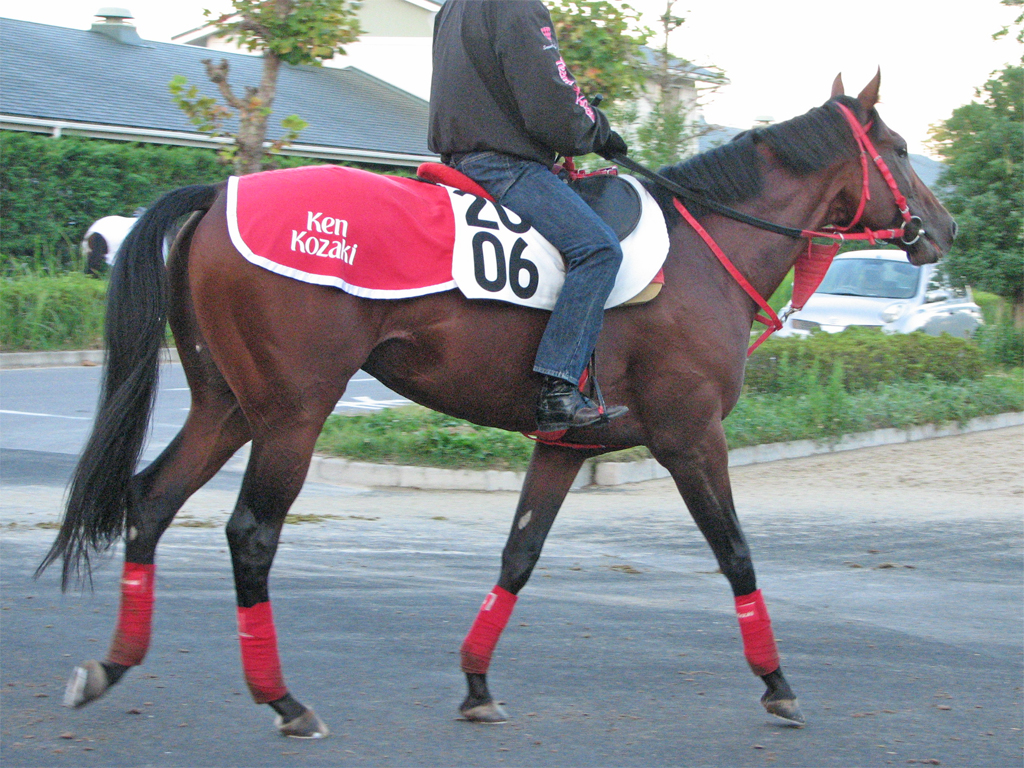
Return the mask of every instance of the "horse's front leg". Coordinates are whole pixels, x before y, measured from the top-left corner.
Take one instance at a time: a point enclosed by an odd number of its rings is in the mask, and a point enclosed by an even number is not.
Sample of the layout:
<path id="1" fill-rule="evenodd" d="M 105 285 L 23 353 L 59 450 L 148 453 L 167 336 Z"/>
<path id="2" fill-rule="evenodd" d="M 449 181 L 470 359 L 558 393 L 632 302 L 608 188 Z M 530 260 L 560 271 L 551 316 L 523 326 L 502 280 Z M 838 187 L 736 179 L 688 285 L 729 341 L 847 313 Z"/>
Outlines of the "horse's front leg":
<path id="1" fill-rule="evenodd" d="M 757 586 L 753 562 L 735 510 L 728 473 L 728 450 L 721 422 L 716 420 L 699 442 L 686 448 L 658 446 L 651 449 L 654 455 L 670 472 L 690 512 L 709 544 L 734 593 L 736 609 L 746 658 L 754 673 L 765 682 L 768 688 L 760 701 L 768 712 L 794 725 L 803 725 L 805 721 L 793 691 L 783 675 L 768 613 L 761 593 Z"/>
<path id="2" fill-rule="evenodd" d="M 538 443 L 531 459 L 509 536 L 503 553 L 501 571 L 497 584 L 487 596 L 461 648 L 461 665 L 467 679 L 468 693 L 459 710 L 468 721 L 498 723 L 507 721 L 507 714 L 493 699 L 488 689 L 486 677 L 493 651 L 510 616 L 518 594 L 527 582 L 540 556 L 543 545 L 560 508 L 581 466 L 589 454 L 583 451 L 553 447 Z"/>

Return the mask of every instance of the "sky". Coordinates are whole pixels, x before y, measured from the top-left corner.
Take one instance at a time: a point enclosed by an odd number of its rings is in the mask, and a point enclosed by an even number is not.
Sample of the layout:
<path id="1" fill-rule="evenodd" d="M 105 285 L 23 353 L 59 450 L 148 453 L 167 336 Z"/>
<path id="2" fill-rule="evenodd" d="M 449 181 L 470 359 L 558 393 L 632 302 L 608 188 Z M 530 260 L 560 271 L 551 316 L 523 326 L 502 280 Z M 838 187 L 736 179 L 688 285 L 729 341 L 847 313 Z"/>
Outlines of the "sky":
<path id="1" fill-rule="evenodd" d="M 744 129 L 763 117 L 779 121 L 798 115 L 828 99 L 834 77 L 841 72 L 848 92 L 855 96 L 881 67 L 882 77 L 880 113 L 888 125 L 902 134 L 916 153 L 931 154 L 927 145 L 929 126 L 948 118 L 955 108 L 971 101 L 992 72 L 1021 58 L 1022 46 L 1008 37 L 996 43 L 991 35 L 1014 18 L 1020 9 L 1003 6 L 996 0 L 859 0 L 853 3 L 806 0 L 676 0 L 673 12 L 687 21 L 671 38 L 671 51 L 700 65 L 717 64 L 731 81 L 703 107 L 707 122 Z M 230 8 L 230 0 L 116 0 L 131 11 L 142 38 L 167 42 L 171 36 L 203 24 L 203 8 L 220 11 Z M 96 10 L 114 0 L 0 0 L 0 16 L 82 29 L 90 27 Z M 654 27 L 666 0 L 633 0 L 632 5 L 645 13 L 645 22 Z"/>

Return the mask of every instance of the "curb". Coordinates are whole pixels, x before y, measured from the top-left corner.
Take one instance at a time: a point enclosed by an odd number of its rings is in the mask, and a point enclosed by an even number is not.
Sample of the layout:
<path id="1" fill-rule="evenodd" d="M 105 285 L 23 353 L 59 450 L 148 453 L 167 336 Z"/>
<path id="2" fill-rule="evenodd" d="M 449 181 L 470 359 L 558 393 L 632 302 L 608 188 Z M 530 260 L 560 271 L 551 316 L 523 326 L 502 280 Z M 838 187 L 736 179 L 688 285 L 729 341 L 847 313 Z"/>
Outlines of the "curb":
<path id="1" fill-rule="evenodd" d="M 44 367 L 53 367 L 100 366 L 103 362 L 104 350 L 100 349 L 90 350 L 56 351 L 42 352 L 12 352 L 0 353 L 0 369 L 7 370 Z M 163 353 L 163 362 L 180 363 L 177 349 L 173 347 L 166 347 Z"/>
<path id="2" fill-rule="evenodd" d="M 521 491 L 526 472 L 461 470 L 395 465 L 380 465 L 314 455 L 307 476 L 307 481 L 330 485 L 392 487 L 428 490 Z M 736 449 L 729 452 L 729 467 L 735 467 L 887 445 L 898 444 L 1024 425 L 1024 413 L 1012 412 L 993 416 L 978 417 L 963 424 L 925 425 L 902 429 L 891 428 L 847 435 L 833 443 L 821 443 L 811 440 L 767 444 Z M 585 462 L 572 486 L 574 490 L 587 486 L 609 487 L 670 477 L 668 471 L 653 459 L 633 462 Z"/>
<path id="3" fill-rule="evenodd" d="M 427 490 L 504 491 L 519 492 L 522 488 L 526 472 L 492 470 L 454 470 L 438 468 L 400 465 L 380 465 L 323 456 L 314 454 L 305 481 L 331 485 L 350 486 L 393 487 Z M 600 466 L 587 461 L 581 469 L 572 486 L 573 491 L 596 483 L 596 468 Z"/>
<path id="4" fill-rule="evenodd" d="M 740 448 L 729 451 L 729 467 L 736 467 L 888 445 L 892 445 L 1024 425 L 1024 412 L 1011 412 L 992 416 L 976 417 L 962 426 L 956 423 L 922 425 L 903 429 L 889 428 L 847 435 L 833 443 L 802 440 Z M 667 470 L 653 459 L 634 462 L 609 462 L 596 464 L 594 485 L 608 486 L 666 478 L 670 476 Z"/>

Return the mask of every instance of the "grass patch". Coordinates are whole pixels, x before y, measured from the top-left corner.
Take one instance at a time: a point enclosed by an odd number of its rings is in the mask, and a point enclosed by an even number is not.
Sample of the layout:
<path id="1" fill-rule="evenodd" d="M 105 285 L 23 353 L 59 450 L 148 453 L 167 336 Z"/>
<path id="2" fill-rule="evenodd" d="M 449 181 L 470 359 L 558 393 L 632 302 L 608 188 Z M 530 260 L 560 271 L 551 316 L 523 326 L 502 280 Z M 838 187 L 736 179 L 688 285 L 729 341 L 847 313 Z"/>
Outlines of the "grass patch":
<path id="1" fill-rule="evenodd" d="M 195 528 L 220 528 L 224 523 L 220 521 L 215 521 L 208 519 L 199 519 L 188 517 L 175 519 L 172 524 L 174 527 Z"/>
<path id="2" fill-rule="evenodd" d="M 366 415 L 329 417 L 315 447 L 317 451 L 360 461 L 452 468 L 524 470 L 532 453 L 532 443 L 520 434 L 476 425 L 417 406 L 408 406 Z"/>
<path id="3" fill-rule="evenodd" d="M 39 273 L 21 277 L 0 279 L 0 351 L 40 351 L 99 348 L 102 344 L 105 307 L 106 281 L 89 278 L 83 274 L 69 273 L 54 275 Z"/>
<path id="4" fill-rule="evenodd" d="M 745 394 L 724 423 L 730 448 L 806 439 L 828 442 L 847 434 L 885 428 L 907 428 L 931 423 L 964 422 L 977 417 L 1024 410 L 1024 374 L 1018 369 L 1007 373 L 992 374 L 976 381 L 952 383 L 929 379 L 923 381 L 883 384 L 873 390 L 862 390 L 851 393 L 836 385 L 835 378 L 826 386 L 817 385 L 800 395 Z"/>
<path id="5" fill-rule="evenodd" d="M 846 434 L 884 428 L 904 428 L 931 423 L 964 422 L 975 417 L 1024 410 L 1024 377 L 1019 363 L 1007 369 L 1001 357 L 989 354 L 983 344 L 953 338 L 915 334 L 890 336 L 873 329 L 851 329 L 840 334 L 818 334 L 806 339 L 772 339 L 748 360 L 744 395 L 723 425 L 732 448 L 805 439 L 828 443 Z M 480 426 L 414 406 L 358 416 L 331 416 L 317 444 L 318 451 L 355 460 L 448 468 L 525 470 L 532 453 L 532 442 L 517 434 Z M 639 447 L 604 455 L 598 461 L 634 461 L 651 457 L 647 448 Z M 1013 345 L 1006 341 L 1000 349 Z"/>
<path id="6" fill-rule="evenodd" d="M 730 448 L 806 439 L 828 443 L 846 434 L 884 428 L 904 428 L 931 423 L 964 422 L 975 417 L 1024 410 L 1024 371 L 1018 369 L 954 383 L 928 378 L 920 381 L 885 383 L 872 390 L 860 388 L 850 393 L 843 385 L 844 373 L 840 364 L 825 384 L 810 376 L 801 394 L 745 393 L 724 424 Z M 517 433 L 477 426 L 414 405 L 366 415 L 330 417 L 316 446 L 319 452 L 361 461 L 449 468 L 525 470 L 534 444 Z M 603 455 L 600 461 L 632 461 L 651 457 L 648 449 L 640 447 Z"/>

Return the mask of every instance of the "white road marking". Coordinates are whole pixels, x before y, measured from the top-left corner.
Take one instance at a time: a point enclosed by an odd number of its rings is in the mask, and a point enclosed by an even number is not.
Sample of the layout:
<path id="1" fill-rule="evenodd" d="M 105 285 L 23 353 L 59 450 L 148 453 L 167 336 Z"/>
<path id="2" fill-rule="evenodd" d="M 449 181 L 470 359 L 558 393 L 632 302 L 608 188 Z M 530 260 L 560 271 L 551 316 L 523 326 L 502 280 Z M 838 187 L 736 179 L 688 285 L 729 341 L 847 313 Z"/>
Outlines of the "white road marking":
<path id="1" fill-rule="evenodd" d="M 338 403 L 334 410 L 336 411 L 344 409 L 381 410 L 390 407 L 411 404 L 411 401 L 403 398 L 379 400 L 365 396 L 358 396 L 350 400 L 343 400 Z"/>
<path id="2" fill-rule="evenodd" d="M 67 419 L 92 421 L 92 417 L 68 416 L 64 415 L 16 411 L 8 410 L 0 410 L 0 414 L 36 417 L 59 418 Z"/>

